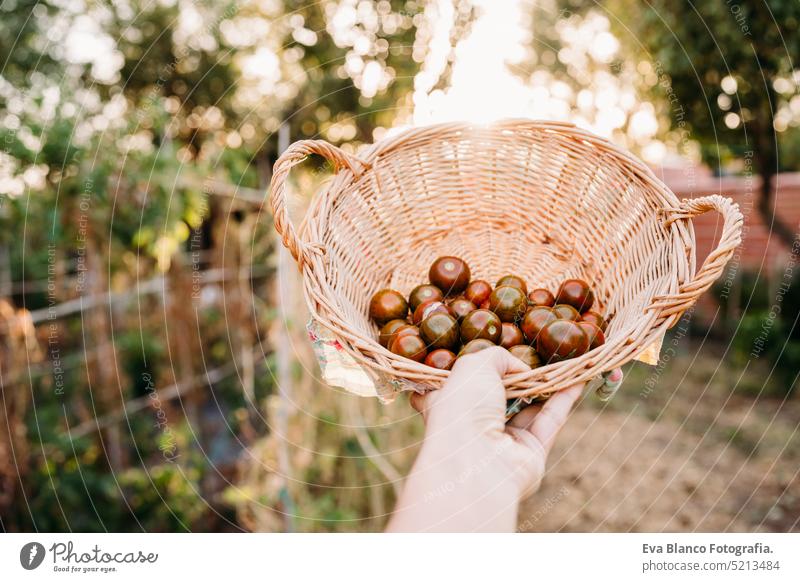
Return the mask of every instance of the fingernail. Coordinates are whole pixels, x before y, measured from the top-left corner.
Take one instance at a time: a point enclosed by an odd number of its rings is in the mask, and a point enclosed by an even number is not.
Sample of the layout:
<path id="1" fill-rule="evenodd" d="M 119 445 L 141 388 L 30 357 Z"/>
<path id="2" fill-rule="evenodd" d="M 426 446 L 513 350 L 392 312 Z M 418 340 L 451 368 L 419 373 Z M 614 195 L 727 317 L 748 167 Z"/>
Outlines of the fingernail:
<path id="1" fill-rule="evenodd" d="M 615 395 L 621 385 L 623 377 L 622 370 L 618 368 L 603 374 L 603 381 L 597 388 L 595 392 L 596 396 L 602 401 L 607 401 Z"/>

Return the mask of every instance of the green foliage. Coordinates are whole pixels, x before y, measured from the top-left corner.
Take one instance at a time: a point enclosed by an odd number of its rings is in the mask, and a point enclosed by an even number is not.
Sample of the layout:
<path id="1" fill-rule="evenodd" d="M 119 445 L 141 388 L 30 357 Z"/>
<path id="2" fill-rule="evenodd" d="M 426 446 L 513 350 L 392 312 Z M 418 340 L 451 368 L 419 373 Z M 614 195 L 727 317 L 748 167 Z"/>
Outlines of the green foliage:
<path id="1" fill-rule="evenodd" d="M 364 142 L 372 142 L 372 127 L 389 125 L 398 114 L 397 107 L 407 105 L 404 101 L 413 88 L 413 78 L 420 64 L 411 57 L 416 30 L 414 22 L 422 13 L 423 3 L 402 1 L 380 2 L 376 13 L 377 18 L 357 18 L 352 27 L 338 32 L 325 17 L 330 7 L 323 3 L 310 3 L 296 0 L 287 3 L 287 10 L 302 17 L 305 28 L 316 32 L 319 40 L 313 47 L 306 47 L 296 41 L 292 47 L 302 52 L 300 63 L 307 76 L 306 86 L 293 103 L 297 114 L 291 117 L 293 134 L 312 137 L 322 130 L 323 136 L 338 122 L 346 121 L 354 123 L 357 132 L 351 139 Z M 356 75 L 356 84 L 345 73 L 351 59 L 376 70 L 372 62 L 393 79 L 386 88 L 374 91 L 368 88 L 365 95 L 366 75 Z M 367 55 L 353 49 L 357 39 L 368 39 L 373 47 Z"/>
<path id="2" fill-rule="evenodd" d="M 51 21 L 54 14 L 60 11 L 53 3 L 36 0 L 16 0 L 12 2 L 0 2 L 0 29 L 3 33 L 4 42 L 0 43 L 0 61 L 4 64 L 2 74 L 4 78 L 13 82 L 28 76 L 33 70 L 44 74 L 56 74 L 61 68 L 57 58 L 41 50 L 42 32 Z M 5 105 L 0 97 L 0 106 Z"/>
<path id="3" fill-rule="evenodd" d="M 733 360 L 739 364 L 766 362 L 768 366 L 768 378 L 757 386 L 743 386 L 742 391 L 751 393 L 756 390 L 763 395 L 781 397 L 791 394 L 797 384 L 800 367 L 800 291 L 800 276 L 787 270 L 782 279 L 778 279 L 768 286 L 753 273 L 747 273 L 742 276 L 738 307 L 742 314 L 735 333 L 730 341 L 733 351 Z M 733 298 L 722 298 L 723 310 Z"/>
<path id="4" fill-rule="evenodd" d="M 195 276 L 192 233 L 204 235 L 202 264 L 242 252 L 226 234 L 235 222 L 250 239 L 253 265 L 271 264 L 271 232 L 265 219 L 256 225 L 239 205 L 230 213 L 226 196 L 212 197 L 208 184 L 217 183 L 263 190 L 277 154 L 277 128 L 288 122 L 291 139 L 318 135 L 350 147 L 372 139 L 375 126 L 388 126 L 408 105 L 420 59 L 411 57 L 424 2 L 388 0 L 373 3 L 309 2 L 151 2 L 140 0 L 79 4 L 16 0 L 0 5 L 0 37 L 0 60 L 5 63 L 0 80 L 0 245 L 9 246 L 11 282 L 31 287 L 14 298 L 18 305 L 36 310 L 91 294 L 126 294 L 139 282 Z M 13 522 L 3 515 L 4 526 L 52 531 L 178 531 L 227 526 L 213 516 L 225 512 L 214 491 L 204 489 L 234 463 L 229 440 L 254 438 L 253 408 L 262 407 L 275 389 L 270 372 L 257 373 L 252 389 L 258 402 L 247 401 L 237 373 L 193 392 L 197 411 L 212 403 L 229 424 L 197 414 L 191 434 L 181 406 L 170 410 L 170 428 L 181 443 L 181 456 L 172 463 L 158 449 L 166 437 L 154 424 L 154 412 L 146 407 L 120 422 L 122 466 L 111 470 L 106 432 L 99 431 L 71 440 L 65 431 L 94 416 L 117 412 L 123 402 L 180 380 L 176 360 L 187 359 L 196 374 L 227 364 L 241 352 L 230 334 L 240 301 L 249 310 L 248 296 L 236 297 L 235 283 L 221 281 L 208 288 L 232 303 L 211 302 L 186 311 L 176 323 L 164 307 L 189 300 L 170 289 L 169 301 L 146 296 L 59 319 L 39 331 L 46 356 L 47 336 L 54 336 L 65 362 L 63 396 L 53 392 L 51 361 L 30 388 L 34 396 L 26 422 L 32 453 L 25 484 L 30 498 L 18 501 Z M 259 339 L 273 317 L 267 283 L 252 290 L 261 296 L 249 317 Z M 167 325 L 198 332 L 203 354 L 175 354 L 177 339 L 164 332 Z M 193 440 L 222 452 L 223 469 L 194 449 Z M 321 519 L 347 519 L 353 516 L 329 503 L 318 512 Z M 112 343 L 114 351 L 97 356 L 98 346 Z M 335 15 L 351 24 L 333 26 Z"/>
<path id="5" fill-rule="evenodd" d="M 780 111 L 799 90 L 793 75 L 796 64 L 800 59 L 800 5 L 792 0 L 770 0 L 763 2 L 699 2 L 657 0 L 632 11 L 628 4 L 612 0 L 606 4 L 613 14 L 620 17 L 619 35 L 629 46 L 631 53 L 654 63 L 661 78 L 651 85 L 653 93 L 660 96 L 675 129 L 691 131 L 692 138 L 700 141 L 702 154 L 707 162 L 716 165 L 753 150 L 756 164 L 763 176 L 777 171 L 776 142 L 786 138 L 773 127 L 782 124 Z"/>
<path id="6" fill-rule="evenodd" d="M 742 167 L 742 157 L 762 179 L 761 194 L 757 207 L 765 222 L 773 222 L 771 179 L 778 171 L 796 171 L 800 162 L 796 154 L 798 137 L 797 104 L 800 97 L 797 68 L 800 57 L 800 4 L 792 0 L 701 2 L 662 0 L 634 4 L 621 0 L 606 0 L 600 3 L 581 0 L 542 0 L 532 10 L 533 68 L 572 86 L 575 93 L 585 88 L 591 91 L 595 85 L 593 73 L 599 64 L 581 51 L 582 68 L 571 67 L 563 57 L 564 39 L 560 33 L 564 24 L 572 24 L 598 16 L 608 21 L 622 48 L 613 62 L 600 64 L 602 76 L 612 76 L 653 103 L 662 125 L 660 133 L 663 140 L 689 156 L 699 152 L 704 162 L 721 173 Z M 772 230 L 787 246 L 791 244 L 792 226 L 776 219 Z"/>
<path id="7" fill-rule="evenodd" d="M 208 508 L 200 495 L 200 481 L 202 474 L 202 465 L 197 462 L 187 467 L 185 463 L 180 465 L 169 462 L 154 465 L 147 469 L 128 469 L 119 476 L 119 484 L 138 523 L 144 531 L 190 531 L 203 530 L 202 520 L 206 515 Z"/>
<path id="8" fill-rule="evenodd" d="M 113 477 L 102 465 L 102 450 L 85 439 L 70 442 L 63 436 L 53 435 L 47 441 L 47 448 L 44 453 L 37 451 L 33 457 L 34 465 L 29 475 L 30 483 L 36 486 L 35 495 L 30 495 L 27 502 L 30 512 L 21 529 L 36 529 L 46 531 L 110 531 L 113 527 L 122 525 L 122 509 Z"/>
<path id="9" fill-rule="evenodd" d="M 131 468 L 116 474 L 104 464 L 104 453 L 100 445 L 87 438 L 70 440 L 62 434 L 43 436 L 47 443 L 43 451 L 34 452 L 34 467 L 28 478 L 32 486 L 26 504 L 30 511 L 21 525 L 25 530 L 98 532 L 107 531 L 186 531 L 203 529 L 202 520 L 208 508 L 200 497 L 200 480 L 203 469 L 200 456 L 196 455 L 190 460 L 182 459 L 182 464 L 166 462 Z M 138 440 L 139 446 L 147 440 Z"/>

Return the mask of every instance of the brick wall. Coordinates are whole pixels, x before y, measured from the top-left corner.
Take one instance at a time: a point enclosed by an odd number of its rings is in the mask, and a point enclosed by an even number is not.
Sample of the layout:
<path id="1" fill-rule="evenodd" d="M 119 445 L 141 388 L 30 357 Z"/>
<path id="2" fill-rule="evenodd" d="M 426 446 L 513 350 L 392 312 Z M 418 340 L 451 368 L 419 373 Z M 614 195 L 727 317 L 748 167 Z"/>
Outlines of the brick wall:
<path id="1" fill-rule="evenodd" d="M 742 246 L 740 250 L 740 267 L 744 270 L 761 271 L 765 277 L 784 266 L 789 253 L 787 249 L 776 237 L 770 235 L 769 227 L 762 221 L 757 209 L 761 180 L 755 175 L 748 177 L 714 177 L 708 169 L 690 166 L 685 168 L 655 169 L 657 173 L 679 198 L 690 198 L 713 194 L 728 196 L 738 203 L 745 220 Z M 776 194 L 774 199 L 777 215 L 795 231 L 800 230 L 800 173 L 781 173 L 775 179 Z M 697 244 L 698 265 L 717 241 L 722 228 L 722 218 L 713 212 L 694 219 Z"/>

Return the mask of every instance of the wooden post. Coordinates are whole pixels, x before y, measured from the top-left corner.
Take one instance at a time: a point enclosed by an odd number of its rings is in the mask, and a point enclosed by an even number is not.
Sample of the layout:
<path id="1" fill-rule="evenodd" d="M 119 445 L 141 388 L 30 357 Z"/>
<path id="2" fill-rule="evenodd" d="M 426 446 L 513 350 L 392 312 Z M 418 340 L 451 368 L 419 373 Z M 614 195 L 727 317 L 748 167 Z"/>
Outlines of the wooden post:
<path id="1" fill-rule="evenodd" d="M 292 269 L 296 268 L 288 251 L 283 245 L 279 236 L 275 232 L 275 245 L 277 256 L 277 283 L 278 289 L 276 306 L 280 319 L 275 337 L 275 347 L 279 400 L 276 413 L 275 428 L 277 435 L 277 447 L 278 467 L 284 482 L 281 492 L 281 498 L 283 502 L 284 525 L 287 532 L 294 531 L 294 506 L 289 487 L 291 480 L 291 466 L 288 448 L 289 417 L 292 404 L 292 385 L 291 370 L 293 358 L 289 328 L 293 323 L 292 318 L 291 299 L 294 295 L 292 276 Z M 278 150 L 279 154 L 288 149 L 290 136 L 288 123 L 284 122 L 279 128 L 278 137 Z"/>

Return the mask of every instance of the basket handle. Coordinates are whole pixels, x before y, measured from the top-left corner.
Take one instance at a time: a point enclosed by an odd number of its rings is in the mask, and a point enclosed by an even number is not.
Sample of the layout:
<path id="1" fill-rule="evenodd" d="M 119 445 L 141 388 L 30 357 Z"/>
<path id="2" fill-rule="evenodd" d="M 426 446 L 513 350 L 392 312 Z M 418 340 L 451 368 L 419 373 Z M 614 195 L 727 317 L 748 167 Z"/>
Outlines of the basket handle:
<path id="1" fill-rule="evenodd" d="M 310 244 L 302 240 L 299 236 L 289 217 L 286 202 L 286 181 L 292 168 L 306 159 L 309 154 L 318 154 L 332 163 L 334 168 L 334 173 L 338 173 L 340 169 L 345 168 L 351 171 L 357 178 L 361 173 L 361 169 L 369 169 L 369 164 L 331 144 L 323 140 L 302 140 L 294 143 L 285 150 L 274 165 L 271 183 L 270 205 L 273 213 L 275 228 L 282 238 L 283 244 L 289 249 L 301 270 L 305 263 L 309 262 L 311 254 L 324 255 L 324 249 L 320 245 Z"/>
<path id="2" fill-rule="evenodd" d="M 690 219 L 713 210 L 719 212 L 723 218 L 723 230 L 718 244 L 709 254 L 691 281 L 681 286 L 677 294 L 655 297 L 652 304 L 646 310 L 660 310 L 660 316 L 665 317 L 677 314 L 679 316 L 694 304 L 701 295 L 709 289 L 722 273 L 726 265 L 741 242 L 741 234 L 743 223 L 743 218 L 738 206 L 728 198 L 718 195 L 712 195 L 691 199 L 685 199 L 677 209 L 665 209 L 667 226 L 677 220 Z"/>

